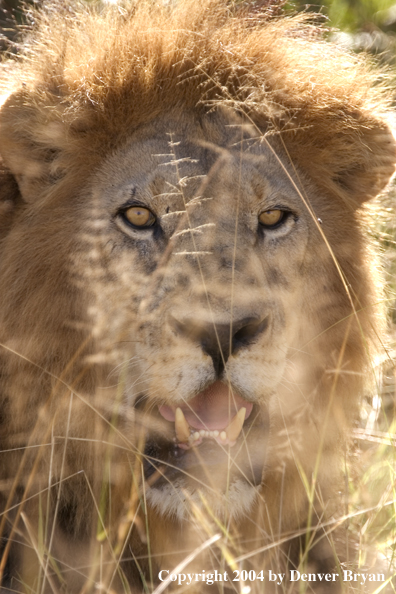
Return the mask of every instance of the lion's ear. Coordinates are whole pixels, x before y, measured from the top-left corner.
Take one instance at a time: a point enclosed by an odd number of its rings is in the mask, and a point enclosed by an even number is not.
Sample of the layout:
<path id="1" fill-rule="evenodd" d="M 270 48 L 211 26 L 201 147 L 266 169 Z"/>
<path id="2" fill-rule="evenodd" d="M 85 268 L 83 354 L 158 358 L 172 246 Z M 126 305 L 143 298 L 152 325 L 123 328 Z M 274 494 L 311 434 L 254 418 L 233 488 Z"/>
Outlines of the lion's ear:
<path id="1" fill-rule="evenodd" d="M 396 170 L 396 140 L 391 128 L 387 121 L 356 113 L 347 118 L 341 116 L 337 118 L 331 117 L 309 121 L 307 125 L 297 130 L 288 147 L 291 158 L 305 170 L 319 187 L 323 188 L 326 192 L 340 197 L 344 203 L 355 209 L 384 191 Z"/>
<path id="2" fill-rule="evenodd" d="M 351 147 L 351 154 L 346 157 L 347 168 L 341 168 L 336 177 L 338 183 L 354 203 L 358 205 L 377 196 L 384 191 L 394 175 L 396 167 L 396 142 L 394 134 L 390 128 L 384 126 L 380 128 L 364 130 Z"/>
<path id="3" fill-rule="evenodd" d="M 59 174 L 57 170 L 57 159 L 65 141 L 65 132 L 60 116 L 60 110 L 41 104 L 39 108 L 27 92 L 19 92 L 10 96 L 3 105 L 0 112 L 0 154 L 5 165 L 14 177 L 19 187 L 23 200 L 30 202 L 41 196 L 43 192 Z"/>

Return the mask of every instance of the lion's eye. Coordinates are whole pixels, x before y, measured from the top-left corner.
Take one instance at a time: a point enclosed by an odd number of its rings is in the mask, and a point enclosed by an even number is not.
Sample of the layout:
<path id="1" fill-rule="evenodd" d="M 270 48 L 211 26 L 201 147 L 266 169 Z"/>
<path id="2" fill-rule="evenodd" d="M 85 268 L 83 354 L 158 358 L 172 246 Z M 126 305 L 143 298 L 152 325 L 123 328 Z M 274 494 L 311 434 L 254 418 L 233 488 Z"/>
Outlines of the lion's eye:
<path id="1" fill-rule="evenodd" d="M 279 209 L 272 209 L 274 210 L 269 210 L 262 212 L 259 216 L 259 221 L 262 226 L 269 228 L 275 227 L 281 223 L 285 219 L 287 212 Z"/>
<path id="2" fill-rule="evenodd" d="M 155 217 L 150 210 L 144 207 L 138 206 L 133 206 L 126 209 L 123 213 L 123 215 L 127 221 L 136 227 L 143 228 L 152 226 L 155 222 Z"/>

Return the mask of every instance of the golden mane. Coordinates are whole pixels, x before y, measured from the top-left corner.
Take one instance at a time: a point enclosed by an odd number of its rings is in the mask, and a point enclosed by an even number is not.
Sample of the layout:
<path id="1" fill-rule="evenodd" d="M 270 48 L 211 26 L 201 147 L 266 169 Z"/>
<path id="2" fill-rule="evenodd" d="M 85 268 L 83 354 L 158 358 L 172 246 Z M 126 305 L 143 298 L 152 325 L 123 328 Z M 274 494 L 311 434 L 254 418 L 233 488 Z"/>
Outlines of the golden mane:
<path id="1" fill-rule="evenodd" d="M 69 159 L 79 162 L 81 153 L 95 165 L 100 157 L 126 141 L 130 131 L 175 108 L 206 112 L 216 105 L 231 107 L 244 114 L 261 133 L 271 131 L 281 137 L 293 162 L 302 167 L 322 189 L 351 200 L 350 193 L 367 194 L 367 180 L 377 169 L 379 180 L 371 186 L 371 196 L 377 194 L 383 187 L 380 171 L 384 154 L 383 140 L 370 139 L 368 151 L 365 138 L 387 128 L 383 118 L 392 96 L 385 84 L 379 83 L 377 70 L 371 69 L 366 60 L 353 56 L 323 39 L 323 34 L 310 24 L 305 15 L 283 18 L 266 18 L 266 13 L 244 18 L 224 0 L 186 0 L 171 7 L 153 2 L 138 2 L 129 8 L 111 7 L 99 12 L 86 6 L 56 3 L 37 15 L 33 32 L 17 58 L 5 65 L 2 77 L 4 95 L 19 91 L 12 101 L 26 106 L 26 119 L 18 115 L 16 122 L 8 115 L 8 125 L 19 131 L 20 141 L 39 151 L 63 150 L 69 154 L 63 166 L 67 168 Z"/>

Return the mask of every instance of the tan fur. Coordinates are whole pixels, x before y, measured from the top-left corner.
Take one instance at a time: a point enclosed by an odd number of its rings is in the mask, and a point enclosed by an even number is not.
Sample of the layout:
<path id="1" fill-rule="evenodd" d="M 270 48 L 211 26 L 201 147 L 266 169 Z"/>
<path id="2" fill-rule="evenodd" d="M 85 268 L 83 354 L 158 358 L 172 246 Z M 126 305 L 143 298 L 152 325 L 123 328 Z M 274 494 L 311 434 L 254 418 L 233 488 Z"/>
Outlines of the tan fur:
<path id="1" fill-rule="evenodd" d="M 64 5 L 44 11 L 26 42 L 21 55 L 3 65 L 1 82 L 5 99 L 0 115 L 1 190 L 0 217 L 0 366 L 2 413 L 0 431 L 2 458 L 0 531 L 8 538 L 3 557 L 6 585 L 20 591 L 93 591 L 101 586 L 105 592 L 142 591 L 141 579 L 156 584 L 159 569 L 172 569 L 218 531 L 223 537 L 186 566 L 195 570 L 240 567 L 231 559 L 246 558 L 248 566 L 279 569 L 298 565 L 301 542 L 311 549 L 310 568 L 333 568 L 336 562 L 319 538 L 316 548 L 305 533 L 329 525 L 337 509 L 345 446 L 383 327 L 380 282 L 367 233 L 366 202 L 384 190 L 396 168 L 395 144 L 385 115 L 391 95 L 365 62 L 327 43 L 302 17 L 271 19 L 268 12 L 252 17 L 221 0 L 186 0 L 169 9 L 148 1 L 100 12 Z M 217 379 L 254 406 L 254 413 L 238 443 L 217 464 L 201 457 L 184 471 L 173 472 L 178 458 L 161 459 L 155 474 L 146 470 L 156 457 L 156 443 L 173 443 L 173 427 L 158 413 L 158 405 L 183 406 Z M 219 372 L 200 342 L 209 328 L 236 324 L 245 319 L 263 321 L 262 327 L 228 357 L 224 368 L 218 352 Z M 136 200 L 157 216 L 157 230 L 128 228 L 119 211 L 130 200 Z M 281 207 L 291 213 L 277 230 L 263 230 L 257 221 L 261 212 Z"/>

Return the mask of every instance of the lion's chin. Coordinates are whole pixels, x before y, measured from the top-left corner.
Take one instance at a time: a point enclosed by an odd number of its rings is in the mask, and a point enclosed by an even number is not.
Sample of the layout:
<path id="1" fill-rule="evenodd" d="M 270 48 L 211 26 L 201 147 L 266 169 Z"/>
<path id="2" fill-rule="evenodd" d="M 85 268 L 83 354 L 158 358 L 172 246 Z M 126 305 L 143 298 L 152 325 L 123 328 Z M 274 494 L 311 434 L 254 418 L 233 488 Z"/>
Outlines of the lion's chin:
<path id="1" fill-rule="evenodd" d="M 147 505 L 160 515 L 182 522 L 186 520 L 191 521 L 199 518 L 199 510 L 205 510 L 221 521 L 226 521 L 230 519 L 239 520 L 251 510 L 259 494 L 260 486 L 253 486 L 243 479 L 235 479 L 229 485 L 227 490 L 222 492 L 206 488 L 189 489 L 182 479 L 165 485 L 161 488 L 150 487 L 146 492 Z"/>

